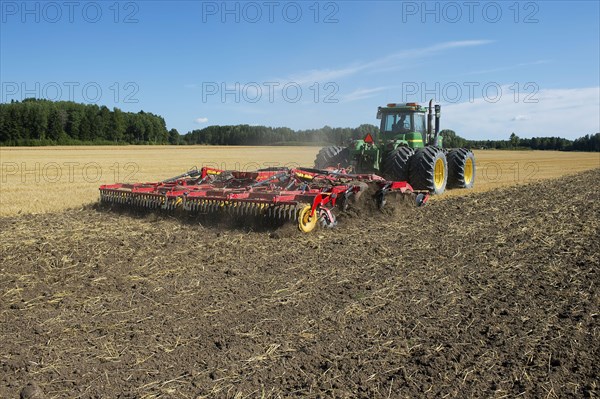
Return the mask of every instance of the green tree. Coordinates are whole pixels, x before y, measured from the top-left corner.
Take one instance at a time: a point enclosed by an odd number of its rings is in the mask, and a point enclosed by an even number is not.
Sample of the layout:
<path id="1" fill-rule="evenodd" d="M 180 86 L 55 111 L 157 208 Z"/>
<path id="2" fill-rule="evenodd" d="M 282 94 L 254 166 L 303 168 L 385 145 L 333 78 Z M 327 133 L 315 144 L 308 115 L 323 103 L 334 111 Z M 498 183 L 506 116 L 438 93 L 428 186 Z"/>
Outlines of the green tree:
<path id="1" fill-rule="evenodd" d="M 49 113 L 48 122 L 48 130 L 47 137 L 50 139 L 58 142 L 65 134 L 64 129 L 64 123 L 63 116 L 58 108 L 53 107 Z"/>
<path id="2" fill-rule="evenodd" d="M 519 145 L 520 139 L 514 132 L 510 135 L 510 139 L 509 139 L 511 147 L 513 148 L 517 148 Z"/>
<path id="3" fill-rule="evenodd" d="M 179 144 L 180 136 L 178 131 L 174 128 L 172 128 L 168 133 L 169 135 L 168 140 L 169 144 L 173 144 L 174 145 Z"/>
<path id="4" fill-rule="evenodd" d="M 455 131 L 448 129 L 440 131 L 440 134 L 443 138 L 443 146 L 446 148 L 461 148 L 469 146 L 467 140 L 457 135 Z"/>

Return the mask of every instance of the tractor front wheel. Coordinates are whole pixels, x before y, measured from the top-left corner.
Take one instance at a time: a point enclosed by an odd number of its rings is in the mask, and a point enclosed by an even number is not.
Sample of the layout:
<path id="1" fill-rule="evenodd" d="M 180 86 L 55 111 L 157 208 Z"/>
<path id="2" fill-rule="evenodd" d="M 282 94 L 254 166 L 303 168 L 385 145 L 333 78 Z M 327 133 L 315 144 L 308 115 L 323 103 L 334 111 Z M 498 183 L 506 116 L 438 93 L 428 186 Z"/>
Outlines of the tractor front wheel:
<path id="1" fill-rule="evenodd" d="M 448 166 L 448 188 L 465 188 L 469 189 L 473 187 L 475 178 L 475 158 L 473 152 L 464 148 L 454 149 L 449 152 L 447 156 Z"/>
<path id="2" fill-rule="evenodd" d="M 410 161 L 409 170 L 409 182 L 415 190 L 426 190 L 437 195 L 442 194 L 445 190 L 448 177 L 448 169 L 446 156 L 443 150 L 437 147 L 432 146 L 428 146 L 424 148 L 417 149 Z"/>
<path id="3" fill-rule="evenodd" d="M 409 165 L 411 157 L 415 154 L 412 148 L 404 146 L 400 146 L 387 155 L 383 162 L 382 169 L 384 177 L 391 180 L 398 181 L 408 181 L 409 177 Z"/>
<path id="4" fill-rule="evenodd" d="M 338 146 L 329 146 L 321 149 L 316 157 L 315 162 L 315 169 L 324 169 L 330 167 L 336 167 L 347 168 L 350 164 L 349 150 L 346 148 Z"/>

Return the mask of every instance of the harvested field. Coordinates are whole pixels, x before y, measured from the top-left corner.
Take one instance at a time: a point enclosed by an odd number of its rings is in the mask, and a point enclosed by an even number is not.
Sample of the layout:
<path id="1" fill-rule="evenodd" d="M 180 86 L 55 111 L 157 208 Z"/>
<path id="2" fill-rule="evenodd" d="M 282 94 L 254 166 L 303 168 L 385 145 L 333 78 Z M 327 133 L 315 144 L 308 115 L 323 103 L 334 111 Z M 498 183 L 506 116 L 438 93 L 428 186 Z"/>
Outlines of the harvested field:
<path id="1" fill-rule="evenodd" d="M 597 397 L 600 393 L 599 267 L 600 261 L 600 168 L 583 173 L 437 201 L 422 209 L 397 209 L 395 214 L 366 216 L 358 211 L 342 220 L 338 228 L 309 234 L 252 232 L 203 226 L 154 215 L 138 217 L 97 210 L 91 206 L 68 212 L 0 217 L 0 398 L 16 398 L 27 383 L 36 382 L 49 398 L 351 397 L 356 398 L 484 397 L 563 398 Z"/>
<path id="2" fill-rule="evenodd" d="M 98 200 L 98 185 L 119 182 L 156 181 L 180 174 L 195 166 L 207 165 L 224 169 L 254 170 L 262 167 L 275 166 L 312 166 L 319 147 L 257 147 L 153 146 L 84 147 L 30 147 L 22 148 L 0 147 L 0 216 L 58 211 L 83 205 Z M 571 173 L 600 167 L 600 153 L 577 153 L 546 151 L 508 151 L 480 150 L 475 152 L 477 160 L 477 173 L 474 191 L 457 190 L 447 192 L 446 196 L 462 195 L 561 176 Z"/>

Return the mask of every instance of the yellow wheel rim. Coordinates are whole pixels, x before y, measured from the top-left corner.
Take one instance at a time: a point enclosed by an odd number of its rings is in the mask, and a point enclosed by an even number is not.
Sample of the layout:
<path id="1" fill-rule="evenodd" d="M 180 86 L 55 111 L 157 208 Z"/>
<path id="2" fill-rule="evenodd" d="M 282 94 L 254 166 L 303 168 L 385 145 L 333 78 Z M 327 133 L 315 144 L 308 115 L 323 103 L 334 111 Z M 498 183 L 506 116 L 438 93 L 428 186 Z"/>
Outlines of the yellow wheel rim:
<path id="1" fill-rule="evenodd" d="M 299 221 L 298 226 L 300 230 L 305 233 L 311 232 L 316 226 L 318 218 L 316 212 L 312 217 L 311 214 L 312 207 L 309 205 L 304 206 L 299 212 Z"/>
<path id="2" fill-rule="evenodd" d="M 472 158 L 467 158 L 464 169 L 464 176 L 465 184 L 468 185 L 472 182 L 473 178 L 474 167 L 473 166 L 473 162 Z"/>
<path id="3" fill-rule="evenodd" d="M 434 184 L 436 188 L 436 189 L 441 188 L 444 182 L 445 173 L 443 160 L 440 158 L 438 158 L 435 163 L 434 170 Z"/>

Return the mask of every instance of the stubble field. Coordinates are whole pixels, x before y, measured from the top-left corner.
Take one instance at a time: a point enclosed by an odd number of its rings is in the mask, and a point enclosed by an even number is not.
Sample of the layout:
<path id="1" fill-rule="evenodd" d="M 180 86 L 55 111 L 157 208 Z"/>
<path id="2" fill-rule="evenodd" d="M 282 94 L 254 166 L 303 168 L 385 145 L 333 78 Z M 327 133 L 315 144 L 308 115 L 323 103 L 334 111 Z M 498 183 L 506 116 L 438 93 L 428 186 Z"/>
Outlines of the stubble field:
<path id="1" fill-rule="evenodd" d="M 315 147 L 216 147 L 196 146 L 192 147 L 152 146 L 97 147 L 11 148 L 0 146 L 0 216 L 5 216 L 26 213 L 39 213 L 79 207 L 98 200 L 98 185 L 117 182 L 156 181 L 178 175 L 196 166 L 208 165 L 225 169 L 253 170 L 258 168 L 272 166 L 311 166 L 319 149 Z M 472 192 L 450 191 L 445 196 L 461 195 L 540 180 L 600 167 L 600 155 L 596 153 L 579 153 L 528 151 L 483 151 L 475 151 L 477 163 L 476 187 Z"/>
<path id="2" fill-rule="evenodd" d="M 478 151 L 477 189 L 471 192 L 455 191 L 419 209 L 397 206 L 385 215 L 358 210 L 340 219 L 338 228 L 305 235 L 289 231 L 250 231 L 198 224 L 164 216 L 115 213 L 86 204 L 96 199 L 98 182 L 39 182 L 37 189 L 19 187 L 11 174 L 2 185 L 2 216 L 0 222 L 0 398 L 17 398 L 29 382 L 26 399 L 34 386 L 48 398 L 276 398 L 280 397 L 391 398 L 449 397 L 458 398 L 596 398 L 600 393 L 599 265 L 600 261 L 600 174 L 598 154 Z M 41 155 L 48 149 L 2 150 L 2 162 L 97 162 L 103 170 L 121 162 L 140 162 L 135 180 L 164 178 L 205 162 L 274 162 L 310 165 L 317 148 L 209 148 L 175 148 L 63 149 Z M 114 180 L 103 173 L 102 182 Z"/>

